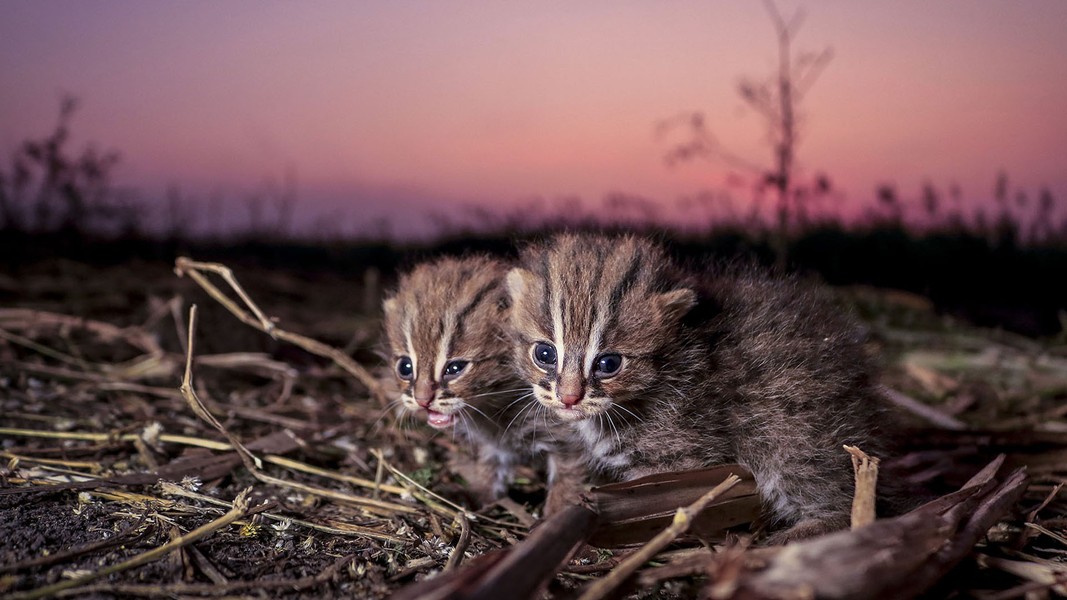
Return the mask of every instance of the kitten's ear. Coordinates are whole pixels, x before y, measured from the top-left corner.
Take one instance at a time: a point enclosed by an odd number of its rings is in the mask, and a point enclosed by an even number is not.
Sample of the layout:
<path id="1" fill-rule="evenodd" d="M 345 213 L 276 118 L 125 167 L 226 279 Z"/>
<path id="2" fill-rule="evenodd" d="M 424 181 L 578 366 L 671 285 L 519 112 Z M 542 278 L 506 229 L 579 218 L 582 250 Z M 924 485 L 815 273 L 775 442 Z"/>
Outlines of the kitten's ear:
<path id="1" fill-rule="evenodd" d="M 680 319 L 694 307 L 697 303 L 696 293 L 687 287 L 660 294 L 655 298 L 660 312 L 667 320 L 676 320 Z"/>
<path id="2" fill-rule="evenodd" d="M 513 268 L 508 273 L 506 277 L 506 288 L 512 305 L 518 304 L 525 297 L 533 294 L 537 284 L 537 278 L 533 273 L 525 269 L 519 268 Z"/>

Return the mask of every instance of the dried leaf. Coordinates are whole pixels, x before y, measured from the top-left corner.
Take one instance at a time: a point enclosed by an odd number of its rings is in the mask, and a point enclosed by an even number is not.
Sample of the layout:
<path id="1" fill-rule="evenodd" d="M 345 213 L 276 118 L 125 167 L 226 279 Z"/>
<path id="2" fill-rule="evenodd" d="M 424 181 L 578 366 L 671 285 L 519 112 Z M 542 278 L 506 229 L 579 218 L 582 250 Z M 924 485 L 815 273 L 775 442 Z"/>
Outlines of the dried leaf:
<path id="1" fill-rule="evenodd" d="M 592 492 L 600 517 L 597 527 L 589 541 L 591 545 L 610 548 L 644 543 L 669 526 L 678 508 L 690 505 L 733 473 L 741 477 L 741 482 L 706 507 L 694 520 L 690 528 L 693 533 L 702 537 L 712 537 L 727 529 L 755 520 L 761 508 L 753 476 L 741 465 L 722 465 L 709 468 L 652 475 L 634 480 L 597 487 Z"/>

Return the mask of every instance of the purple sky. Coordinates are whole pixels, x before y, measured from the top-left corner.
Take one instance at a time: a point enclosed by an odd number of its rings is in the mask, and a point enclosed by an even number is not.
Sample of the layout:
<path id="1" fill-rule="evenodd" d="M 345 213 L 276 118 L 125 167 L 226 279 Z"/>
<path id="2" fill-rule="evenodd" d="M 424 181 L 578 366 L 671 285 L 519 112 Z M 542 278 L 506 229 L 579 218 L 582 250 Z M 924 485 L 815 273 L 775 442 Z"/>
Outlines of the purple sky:
<path id="1" fill-rule="evenodd" d="M 614 191 L 649 197 L 670 217 L 679 197 L 724 187 L 731 174 L 727 164 L 703 160 L 667 169 L 662 159 L 670 143 L 653 135 L 656 122 L 685 110 L 704 110 L 711 128 L 732 152 L 765 165 L 769 160 L 762 122 L 736 95 L 739 77 L 769 75 L 775 60 L 774 32 L 761 4 L 754 2 L 247 2 L 206 2 L 9 0 L 0 5 L 0 149 L 8 153 L 20 140 L 49 131 L 62 93 L 75 93 L 83 102 L 74 124 L 77 145 L 91 141 L 123 153 L 116 183 L 137 189 L 146 200 L 163 197 L 166 185 L 175 184 L 200 207 L 215 193 L 227 223 L 247 220 L 246 196 L 296 173 L 300 225 L 364 232 L 386 217 L 399 234 L 425 233 L 440 214 L 464 215 L 470 203 L 511 211 L 540 210 L 539 198 L 581 197 L 587 207 Z M 1067 6 L 1062 0 L 863 3 L 835 0 L 806 4 L 807 16 L 795 48 L 816 51 L 832 46 L 835 57 L 805 100 L 800 164 L 806 173 L 827 172 L 852 208 L 870 203 L 876 183 L 894 181 L 906 198 L 915 199 L 923 182 L 960 186 L 969 202 L 986 202 L 1000 170 L 1030 195 L 1047 186 L 1058 199 L 1067 198 Z M 733 188 L 736 208 L 750 201 L 747 191 Z M 788 15 L 800 4 L 781 1 L 780 10 Z"/>

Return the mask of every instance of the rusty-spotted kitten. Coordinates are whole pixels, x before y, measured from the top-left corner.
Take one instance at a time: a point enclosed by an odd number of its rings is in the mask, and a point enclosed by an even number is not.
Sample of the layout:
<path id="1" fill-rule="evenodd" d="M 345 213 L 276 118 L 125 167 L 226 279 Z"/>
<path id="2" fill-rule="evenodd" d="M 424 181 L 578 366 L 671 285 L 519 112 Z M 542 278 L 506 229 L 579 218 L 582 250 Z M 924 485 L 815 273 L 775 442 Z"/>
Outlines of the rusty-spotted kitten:
<path id="1" fill-rule="evenodd" d="M 531 419 L 523 396 L 529 396 L 529 390 L 515 375 L 509 360 L 510 348 L 502 332 L 508 320 L 507 298 L 502 283 L 508 268 L 501 262 L 483 256 L 462 259 L 446 258 L 422 264 L 401 277 L 396 293 L 384 301 L 384 325 L 391 367 L 400 387 L 400 405 L 407 411 L 425 415 L 430 426 L 452 432 L 469 441 L 477 454 L 470 485 L 484 503 L 504 495 L 513 465 L 531 463 L 544 451 L 549 435 L 536 432 L 549 420 Z"/>
<path id="2" fill-rule="evenodd" d="M 675 267 L 660 247 L 640 238 L 563 235 L 525 250 L 521 267 L 508 272 L 507 285 L 512 301 L 513 347 L 517 369 L 531 385 L 536 400 L 566 423 L 583 452 L 588 475 L 595 480 L 624 480 L 658 472 L 738 462 L 751 469 L 774 524 L 779 528 L 778 542 L 847 527 L 852 484 L 851 468 L 841 445 L 850 443 L 877 452 L 879 401 L 856 327 L 815 293 L 792 279 L 774 278 L 741 269 L 695 277 Z"/>

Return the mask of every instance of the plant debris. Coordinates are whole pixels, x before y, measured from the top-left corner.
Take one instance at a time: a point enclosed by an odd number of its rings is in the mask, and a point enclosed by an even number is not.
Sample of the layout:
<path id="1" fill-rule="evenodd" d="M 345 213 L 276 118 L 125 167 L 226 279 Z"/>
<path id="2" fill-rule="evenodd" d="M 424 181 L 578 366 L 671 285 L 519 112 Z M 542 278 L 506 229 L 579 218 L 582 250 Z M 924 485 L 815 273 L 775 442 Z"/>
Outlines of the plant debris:
<path id="1" fill-rule="evenodd" d="M 529 528 L 545 496 L 537 473 L 521 472 L 508 499 L 477 511 L 462 479 L 447 466 L 459 443 L 386 410 L 387 384 L 374 373 L 377 315 L 367 312 L 360 283 L 255 269 L 240 273 L 244 289 L 226 266 L 179 259 L 180 280 L 161 265 L 141 263 L 110 272 L 68 263 L 59 282 L 53 270 L 25 271 L 11 285 L 27 291 L 0 311 L 0 596 L 216 596 L 256 594 L 278 597 L 484 597 L 501 589 L 547 597 L 623 595 L 680 598 L 908 597 L 921 594 L 1008 598 L 1065 594 L 1067 575 L 1067 351 L 1062 345 L 961 326 L 914 303 L 871 314 L 872 350 L 885 357 L 887 391 L 912 428 L 892 457 L 855 457 L 860 489 L 889 484 L 926 489 L 932 500 L 898 517 L 874 519 L 869 494 L 853 505 L 855 529 L 781 547 L 761 547 L 749 524 L 758 525 L 758 502 L 751 476 L 730 466 L 663 475 L 595 489 L 588 503 Z M 740 478 L 702 510 L 691 505 L 733 473 Z M 208 278 L 219 276 L 240 300 L 235 302 Z M 194 329 L 186 297 L 200 304 Z M 843 295 L 860 304 L 875 290 Z"/>

